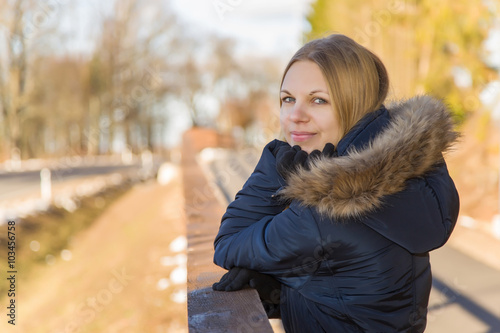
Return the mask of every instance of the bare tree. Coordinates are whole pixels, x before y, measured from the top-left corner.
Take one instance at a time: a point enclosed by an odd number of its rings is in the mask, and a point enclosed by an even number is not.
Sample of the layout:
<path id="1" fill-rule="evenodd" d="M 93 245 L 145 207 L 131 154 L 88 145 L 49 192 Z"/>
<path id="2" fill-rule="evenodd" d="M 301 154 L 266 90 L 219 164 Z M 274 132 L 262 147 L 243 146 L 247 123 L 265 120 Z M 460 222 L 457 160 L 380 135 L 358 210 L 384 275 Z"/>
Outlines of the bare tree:
<path id="1" fill-rule="evenodd" d="M 19 0 L 13 3 L 4 0 L 2 4 L 4 20 L 9 25 L 6 38 L 7 42 L 6 59 L 3 59 L 2 67 L 0 71 L 0 101 L 2 108 L 3 118 L 6 124 L 3 128 L 6 132 L 4 136 L 6 140 L 5 149 L 9 152 L 15 149 L 19 149 L 21 144 L 21 120 L 22 114 L 26 107 L 26 90 L 27 68 L 27 51 L 25 35 L 23 28 L 23 20 L 26 10 L 25 5 L 25 1 Z M 11 8 L 13 14 L 8 18 L 6 11 Z"/>
<path id="2" fill-rule="evenodd" d="M 22 137 L 26 134 L 22 129 L 28 117 L 28 111 L 30 107 L 30 96 L 33 89 L 30 73 L 33 68 L 32 64 L 36 60 L 37 52 L 44 50 L 43 41 L 54 32 L 56 20 L 54 20 L 59 4 L 51 4 L 39 2 L 32 0 L 0 0 L 0 20 L 1 24 L 0 37 L 1 44 L 0 49 L 5 50 L 0 57 L 0 87 L 1 135 L 3 143 L 0 147 L 0 154 L 9 155 L 21 152 L 23 156 L 29 156 L 29 151 L 24 145 L 30 140 Z"/>
<path id="3" fill-rule="evenodd" d="M 97 111 L 93 111 L 98 118 L 105 119 L 109 122 L 108 142 L 106 146 L 110 147 L 117 135 L 121 135 L 125 139 L 127 146 L 136 151 L 144 148 L 153 149 L 152 136 L 153 124 L 159 119 L 153 119 L 157 116 L 153 109 L 169 91 L 168 83 L 162 79 L 162 74 L 170 69 L 168 59 L 172 52 L 176 52 L 176 45 L 180 43 L 181 37 L 177 30 L 177 22 L 168 9 L 161 2 L 150 0 L 128 0 L 115 2 L 115 9 L 112 15 L 104 19 L 102 30 L 102 35 L 97 45 L 93 60 L 102 68 L 99 72 L 101 85 L 101 91 L 92 95 L 99 101 L 93 105 L 99 106 Z M 89 128 L 88 132 L 99 132 L 103 129 Z"/>

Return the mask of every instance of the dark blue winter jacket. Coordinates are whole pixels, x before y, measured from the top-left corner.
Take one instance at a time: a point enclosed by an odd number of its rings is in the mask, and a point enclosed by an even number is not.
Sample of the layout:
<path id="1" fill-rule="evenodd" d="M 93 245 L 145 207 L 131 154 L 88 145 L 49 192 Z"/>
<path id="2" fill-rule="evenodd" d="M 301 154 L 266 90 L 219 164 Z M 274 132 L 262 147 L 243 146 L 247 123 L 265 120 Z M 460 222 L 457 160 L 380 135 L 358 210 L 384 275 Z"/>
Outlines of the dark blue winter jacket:
<path id="1" fill-rule="evenodd" d="M 302 168 L 285 180 L 277 173 L 274 153 L 277 147 L 286 143 L 276 140 L 266 146 L 254 171 L 225 213 L 215 243 L 214 263 L 225 268 L 243 267 L 271 275 L 282 283 L 281 300 L 281 315 L 286 332 L 423 332 L 425 328 L 428 300 L 431 288 L 431 272 L 428 252 L 443 245 L 450 236 L 458 217 L 459 199 L 453 182 L 449 175 L 442 154 L 457 139 L 449 113 L 440 102 L 425 96 L 415 98 L 386 109 L 382 108 L 365 116 L 338 144 L 338 157 L 321 157 L 313 162 L 309 170 Z"/>

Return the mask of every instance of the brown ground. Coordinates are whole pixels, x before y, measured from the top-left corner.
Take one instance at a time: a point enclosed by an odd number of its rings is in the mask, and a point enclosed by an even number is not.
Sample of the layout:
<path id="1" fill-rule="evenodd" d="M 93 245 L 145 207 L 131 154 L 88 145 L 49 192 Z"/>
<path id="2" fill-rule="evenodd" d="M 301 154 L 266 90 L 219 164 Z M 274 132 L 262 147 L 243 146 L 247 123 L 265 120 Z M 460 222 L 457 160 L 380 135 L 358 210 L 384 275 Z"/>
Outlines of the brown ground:
<path id="1" fill-rule="evenodd" d="M 58 257 L 53 265 L 40 266 L 30 273 L 33 278 L 18 286 L 19 294 L 16 327 L 9 326 L 4 318 L 0 322 L 0 332 L 187 332 L 187 312 L 185 302 L 177 303 L 172 300 L 176 295 L 181 301 L 186 289 L 185 283 L 175 284 L 170 275 L 174 270 L 182 276 L 182 258 L 186 252 L 174 253 L 168 245 L 179 236 L 185 236 L 184 209 L 181 180 L 177 179 L 164 187 L 153 181 L 136 186 L 122 197 L 100 216 L 91 227 L 76 236 L 69 249 L 72 254 L 71 261 L 65 261 Z M 162 265 L 162 258 L 172 261 L 179 261 L 166 265 Z M 164 288 L 158 288 L 158 283 L 163 278 Z"/>

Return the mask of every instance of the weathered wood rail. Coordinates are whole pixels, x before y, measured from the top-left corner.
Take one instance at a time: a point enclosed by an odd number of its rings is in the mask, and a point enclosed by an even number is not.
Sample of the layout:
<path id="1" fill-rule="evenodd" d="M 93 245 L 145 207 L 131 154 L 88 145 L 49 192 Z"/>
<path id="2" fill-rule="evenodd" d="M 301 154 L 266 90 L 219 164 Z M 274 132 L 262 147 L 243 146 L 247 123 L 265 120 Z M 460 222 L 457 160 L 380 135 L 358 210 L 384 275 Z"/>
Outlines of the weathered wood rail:
<path id="1" fill-rule="evenodd" d="M 197 129 L 189 132 L 184 135 L 182 164 L 187 224 L 188 254 L 188 279 L 187 283 L 188 301 L 188 316 L 189 332 L 274 332 L 262 306 L 257 293 L 253 288 L 234 292 L 221 292 L 213 291 L 211 287 L 213 283 L 218 281 L 226 271 L 213 264 L 213 241 L 218 230 L 221 216 L 224 212 L 223 200 L 206 176 L 196 159 L 196 155 L 204 148 L 220 146 L 216 135 L 210 131 Z"/>

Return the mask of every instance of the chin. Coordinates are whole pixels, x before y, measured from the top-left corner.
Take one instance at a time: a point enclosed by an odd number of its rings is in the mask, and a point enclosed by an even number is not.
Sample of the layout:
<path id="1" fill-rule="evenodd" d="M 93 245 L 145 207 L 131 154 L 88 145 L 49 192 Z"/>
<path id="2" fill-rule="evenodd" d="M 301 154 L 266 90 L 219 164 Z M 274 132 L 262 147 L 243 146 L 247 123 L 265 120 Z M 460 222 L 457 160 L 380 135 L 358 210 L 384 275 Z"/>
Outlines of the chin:
<path id="1" fill-rule="evenodd" d="M 317 148 L 318 144 L 316 144 L 313 142 L 309 142 L 305 141 L 301 142 L 295 142 L 290 138 L 286 138 L 287 143 L 291 145 L 292 147 L 297 145 L 298 146 L 304 151 L 308 152 L 306 153 L 310 153 L 314 150 L 317 149 L 322 150 L 322 146 L 321 148 Z"/>
<path id="2" fill-rule="evenodd" d="M 302 142 L 297 142 L 299 143 L 294 143 L 290 145 L 292 146 L 296 145 L 300 146 L 301 150 L 302 150 L 308 153 L 308 154 L 312 152 L 313 150 L 318 149 L 313 147 L 312 146 L 312 145 Z"/>
<path id="3" fill-rule="evenodd" d="M 305 151 L 309 154 L 314 150 L 318 148 L 301 147 L 301 149 Z"/>

